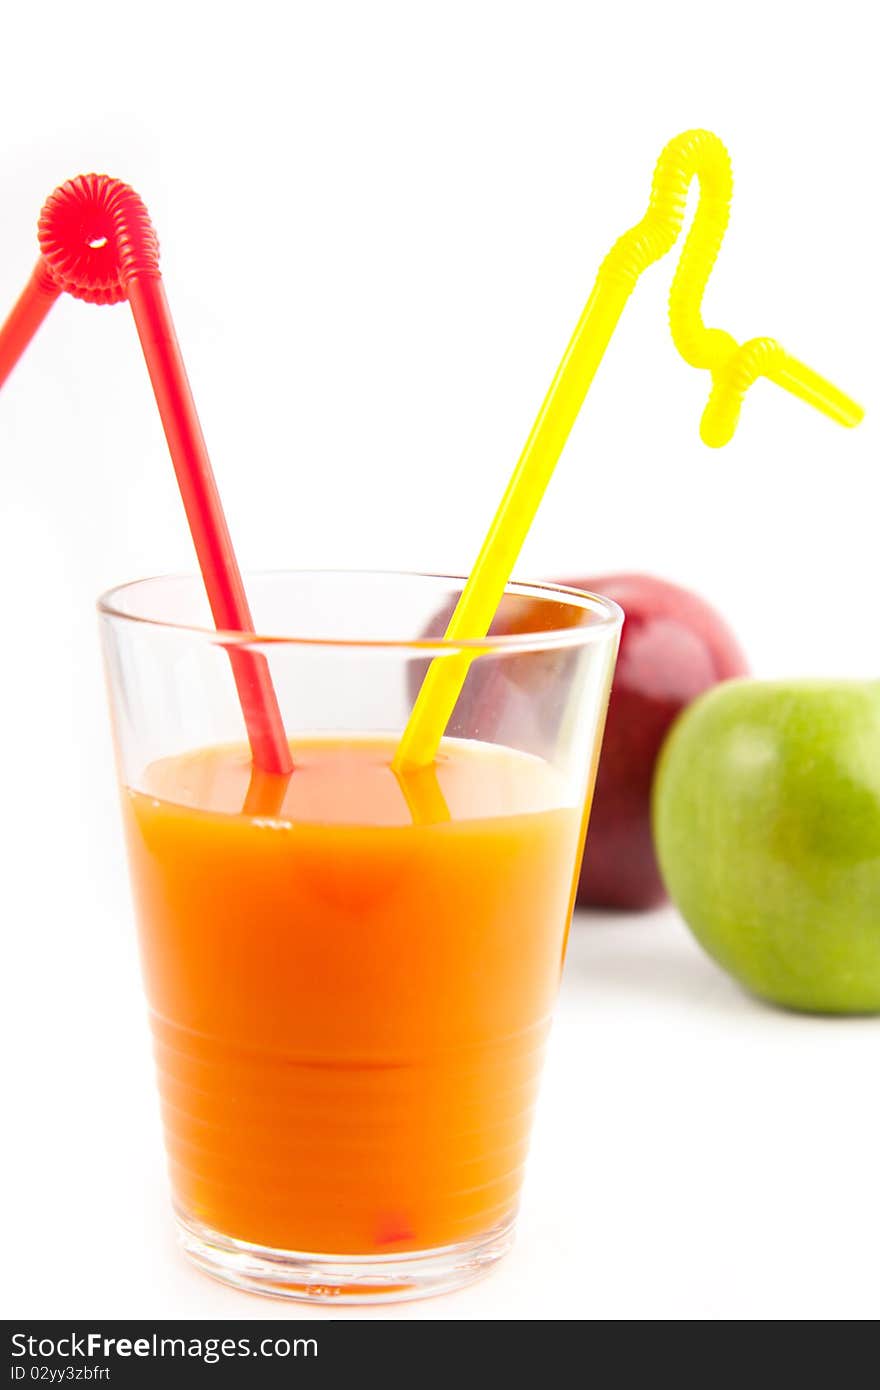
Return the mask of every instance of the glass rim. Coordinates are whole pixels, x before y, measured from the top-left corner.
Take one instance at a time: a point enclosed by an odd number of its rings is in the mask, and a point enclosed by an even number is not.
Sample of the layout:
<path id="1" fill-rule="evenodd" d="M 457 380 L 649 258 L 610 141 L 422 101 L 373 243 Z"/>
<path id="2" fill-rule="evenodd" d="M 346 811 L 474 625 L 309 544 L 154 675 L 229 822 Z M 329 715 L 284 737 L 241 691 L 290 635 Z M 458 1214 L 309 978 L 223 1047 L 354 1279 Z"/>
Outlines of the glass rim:
<path id="1" fill-rule="evenodd" d="M 489 635 L 478 639 L 449 639 L 444 636 L 416 638 L 359 638 L 313 637 L 222 629 L 172 621 L 126 610 L 119 605 L 124 594 L 168 581 L 203 582 L 195 571 L 152 575 L 121 583 L 101 593 L 95 603 L 100 616 L 126 624 L 196 637 L 223 647 L 288 646 L 329 648 L 411 650 L 419 653 L 460 651 L 487 652 L 581 647 L 619 631 L 625 615 L 616 601 L 588 590 L 544 581 L 508 581 L 503 594 L 567 602 L 569 606 L 594 615 L 595 621 L 581 627 L 565 627 Z M 428 572 L 400 570 L 327 568 L 323 569 L 287 569 L 247 571 L 243 576 L 247 585 L 248 580 L 296 578 L 381 578 L 407 580 L 436 580 L 464 587 L 467 576 Z"/>

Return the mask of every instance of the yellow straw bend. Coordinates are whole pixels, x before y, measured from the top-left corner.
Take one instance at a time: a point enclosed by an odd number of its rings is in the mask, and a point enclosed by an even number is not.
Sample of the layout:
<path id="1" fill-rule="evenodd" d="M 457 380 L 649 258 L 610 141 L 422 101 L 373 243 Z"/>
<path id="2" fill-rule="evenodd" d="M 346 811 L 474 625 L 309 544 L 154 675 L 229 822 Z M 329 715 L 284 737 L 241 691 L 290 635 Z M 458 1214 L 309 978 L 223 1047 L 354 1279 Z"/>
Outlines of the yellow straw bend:
<path id="1" fill-rule="evenodd" d="M 700 424 L 701 439 L 711 447 L 723 446 L 733 437 L 745 393 L 760 376 L 769 379 L 844 426 L 855 426 L 864 414 L 856 402 L 810 368 L 789 355 L 770 337 L 754 338 L 740 345 L 726 330 L 707 327 L 702 318 L 702 300 L 728 225 L 733 186 L 730 159 L 719 137 L 700 128 L 679 135 L 664 147 L 655 169 L 648 208 L 642 219 L 619 238 L 602 262 L 593 289 L 540 410 L 445 634 L 448 640 L 481 640 L 489 628 L 547 485 L 616 326 L 641 273 L 673 247 L 683 226 L 689 189 L 694 177 L 699 181 L 699 199 L 672 283 L 669 301 L 669 324 L 675 346 L 686 363 L 711 373 L 711 390 Z M 464 682 L 472 655 L 452 652 L 432 661 L 393 761 L 397 772 L 431 764 Z"/>

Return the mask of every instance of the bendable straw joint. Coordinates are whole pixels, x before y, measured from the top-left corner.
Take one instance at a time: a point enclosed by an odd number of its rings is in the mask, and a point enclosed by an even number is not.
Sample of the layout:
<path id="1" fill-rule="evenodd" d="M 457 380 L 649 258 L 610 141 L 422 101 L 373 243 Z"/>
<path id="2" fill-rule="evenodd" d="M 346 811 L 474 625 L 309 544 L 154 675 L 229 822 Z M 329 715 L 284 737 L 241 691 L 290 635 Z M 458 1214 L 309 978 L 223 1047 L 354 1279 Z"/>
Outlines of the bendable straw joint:
<path id="1" fill-rule="evenodd" d="M 90 174 L 71 179 L 56 190 L 45 203 L 38 224 L 38 237 L 43 259 L 57 287 L 91 304 L 111 304 L 127 299 L 129 281 L 140 276 L 159 278 L 159 244 L 145 205 L 132 188 L 117 179 L 104 175 Z"/>
<path id="2" fill-rule="evenodd" d="M 62 289 L 45 258 L 41 256 L 34 269 L 32 277 L 32 282 L 36 291 L 40 294 L 47 297 L 53 297 L 58 295 Z"/>

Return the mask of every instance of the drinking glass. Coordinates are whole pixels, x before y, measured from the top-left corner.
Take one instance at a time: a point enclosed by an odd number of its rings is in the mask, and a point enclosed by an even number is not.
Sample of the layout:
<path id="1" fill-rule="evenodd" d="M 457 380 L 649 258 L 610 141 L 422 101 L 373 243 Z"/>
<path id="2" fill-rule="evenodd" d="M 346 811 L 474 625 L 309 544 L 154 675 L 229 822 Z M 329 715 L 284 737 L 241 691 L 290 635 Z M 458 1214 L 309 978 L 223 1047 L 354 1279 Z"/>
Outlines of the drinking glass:
<path id="1" fill-rule="evenodd" d="M 240 1288 L 304 1299 L 363 1302 L 417 1297 L 462 1286 L 500 1259 L 511 1243 L 544 1047 L 561 972 L 622 615 L 615 604 L 597 596 L 543 584 L 510 584 L 489 637 L 479 642 L 445 641 L 443 634 L 463 579 L 399 573 L 289 572 L 245 578 L 258 635 L 215 631 L 198 578 L 158 577 L 117 588 L 99 601 L 124 821 L 175 1212 L 185 1252 L 202 1270 Z M 253 768 L 229 656 L 242 648 L 266 657 L 292 752 L 293 774 L 274 777 Z M 393 754 L 430 661 L 456 661 L 467 677 L 433 765 L 406 774 L 392 771 Z"/>

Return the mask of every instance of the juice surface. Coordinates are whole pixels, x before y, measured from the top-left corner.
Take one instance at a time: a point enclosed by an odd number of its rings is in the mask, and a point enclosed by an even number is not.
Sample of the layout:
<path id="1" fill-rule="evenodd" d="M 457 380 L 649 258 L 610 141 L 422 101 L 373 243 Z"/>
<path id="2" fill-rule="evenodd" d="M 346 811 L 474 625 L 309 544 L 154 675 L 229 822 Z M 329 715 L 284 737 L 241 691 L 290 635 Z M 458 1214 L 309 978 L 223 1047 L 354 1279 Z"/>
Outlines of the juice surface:
<path id="1" fill-rule="evenodd" d="M 558 774 L 538 759 L 496 747 L 446 740 L 437 761 L 438 817 L 420 824 L 391 769 L 392 741 L 353 739 L 292 742 L 295 772 L 275 800 L 255 797 L 246 747 L 211 748 L 154 763 L 123 802 L 173 1188 L 180 1213 L 230 1237 L 282 1249 L 331 1254 L 385 1254 L 440 1246 L 484 1234 L 514 1214 L 542 1057 L 564 953 L 583 818 L 582 808 L 566 805 Z"/>

